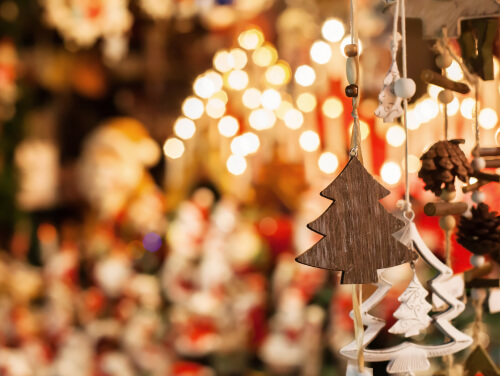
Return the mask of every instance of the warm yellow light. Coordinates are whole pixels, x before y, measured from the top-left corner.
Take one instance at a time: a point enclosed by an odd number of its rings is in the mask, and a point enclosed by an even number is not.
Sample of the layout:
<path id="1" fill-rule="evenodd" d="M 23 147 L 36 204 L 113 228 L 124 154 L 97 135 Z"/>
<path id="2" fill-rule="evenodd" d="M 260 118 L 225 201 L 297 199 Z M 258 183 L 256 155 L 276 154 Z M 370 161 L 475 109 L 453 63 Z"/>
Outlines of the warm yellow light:
<path id="1" fill-rule="evenodd" d="M 316 108 L 317 102 L 316 98 L 313 94 L 309 93 L 305 92 L 307 93 L 301 93 L 297 98 L 296 103 L 298 108 L 303 112 L 307 113 L 312 111 Z"/>
<path id="2" fill-rule="evenodd" d="M 230 173 L 234 175 L 242 175 L 245 171 L 247 167 L 247 163 L 244 157 L 237 155 L 232 155 L 228 158 L 227 163 L 227 168 Z"/>
<path id="3" fill-rule="evenodd" d="M 341 21 L 335 18 L 328 18 L 324 23 L 322 27 L 322 34 L 325 39 L 331 42 L 337 42 L 341 40 L 345 33 L 344 25 Z"/>
<path id="4" fill-rule="evenodd" d="M 407 111 L 407 128 L 410 130 L 415 130 L 419 128 L 421 124 L 420 119 L 416 110 L 412 109 Z"/>
<path id="5" fill-rule="evenodd" d="M 218 73 L 212 70 L 209 70 L 205 75 L 206 78 L 212 82 L 213 86 L 213 93 L 215 93 L 221 90 L 223 85 L 223 80 L 222 76 Z"/>
<path id="6" fill-rule="evenodd" d="M 447 106 L 447 112 L 449 116 L 453 116 L 457 114 L 460 108 L 460 103 L 459 101 L 455 96 L 452 101 Z"/>
<path id="7" fill-rule="evenodd" d="M 231 116 L 223 116 L 219 121 L 218 125 L 218 129 L 221 135 L 228 138 L 232 137 L 238 132 L 239 128 L 239 124 L 237 119 Z"/>
<path id="8" fill-rule="evenodd" d="M 299 143 L 302 149 L 308 152 L 313 152 L 317 150 L 319 148 L 320 144 L 320 139 L 317 133 L 313 131 L 309 130 L 308 131 L 304 131 L 301 135 L 299 139 Z"/>
<path id="9" fill-rule="evenodd" d="M 291 108 L 286 113 L 284 117 L 284 121 L 286 126 L 291 129 L 299 129 L 302 125 L 304 121 L 304 119 L 303 115 L 299 110 Z"/>
<path id="10" fill-rule="evenodd" d="M 203 102 L 199 99 L 195 97 L 191 96 L 191 97 L 186 98 L 182 106 L 182 111 L 185 116 L 189 118 L 194 120 L 198 119 L 202 116 L 204 111 L 204 107 Z"/>
<path id="11" fill-rule="evenodd" d="M 460 111 L 463 117 L 467 118 L 468 119 L 472 119 L 475 106 L 475 100 L 471 98 L 465 98 L 462 102 L 460 106 Z"/>
<path id="12" fill-rule="evenodd" d="M 269 44 L 265 44 L 255 50 L 252 54 L 252 59 L 255 64 L 261 67 L 266 67 L 270 66 L 276 62 L 278 55 L 276 49 Z"/>
<path id="13" fill-rule="evenodd" d="M 361 120 L 359 122 L 361 136 L 361 140 L 365 140 L 370 134 L 370 130 L 369 126 L 365 121 Z M 351 123 L 350 128 L 350 132 L 352 135 L 353 127 L 353 123 Z"/>
<path id="14" fill-rule="evenodd" d="M 228 100 L 228 96 L 226 92 L 223 90 L 221 90 L 215 93 L 210 97 L 213 99 L 218 99 L 227 104 Z"/>
<path id="15" fill-rule="evenodd" d="M 346 45 L 350 44 L 352 43 L 350 34 L 349 36 L 348 34 L 342 41 L 340 45 L 340 50 L 343 56 L 346 57 L 344 50 Z M 358 55 L 360 56 L 362 53 L 363 48 L 361 40 L 358 39 Z"/>
<path id="16" fill-rule="evenodd" d="M 177 138 L 170 138 L 166 140 L 166 141 L 163 148 L 164 154 L 168 157 L 172 159 L 176 159 L 180 158 L 183 154 L 185 150 L 185 148 L 183 142 Z"/>
<path id="17" fill-rule="evenodd" d="M 247 54 L 241 49 L 237 48 L 230 50 L 230 53 L 233 58 L 234 64 L 233 69 L 241 70 L 245 67 L 248 61 Z"/>
<path id="18" fill-rule="evenodd" d="M 480 126 L 485 129 L 493 129 L 496 125 L 498 122 L 498 117 L 496 113 L 493 109 L 489 108 L 483 108 L 480 112 L 478 117 L 478 121 Z"/>
<path id="19" fill-rule="evenodd" d="M 439 113 L 439 105 L 436 101 L 431 98 L 427 98 L 419 102 L 416 106 L 416 111 L 418 111 L 419 115 L 420 118 L 423 123 L 427 122 L 435 118 Z"/>
<path id="20" fill-rule="evenodd" d="M 273 127 L 276 121 L 276 117 L 273 111 L 265 109 L 256 109 L 251 112 L 249 118 L 249 122 L 251 127 L 257 130 L 262 130 L 269 129 Z"/>
<path id="21" fill-rule="evenodd" d="M 415 155 L 410 154 L 409 156 L 408 154 L 408 172 L 411 173 L 417 173 L 419 170 L 421 166 L 421 163 L 419 157 Z M 404 167 L 405 163 L 404 158 L 402 161 L 402 164 Z"/>
<path id="22" fill-rule="evenodd" d="M 320 157 L 318 161 L 318 165 L 321 171 L 327 174 L 331 174 L 335 172 L 338 167 L 339 163 L 338 159 L 336 155 L 330 152 L 324 152 Z"/>
<path id="23" fill-rule="evenodd" d="M 429 84 L 427 88 L 427 91 L 431 98 L 437 100 L 438 96 L 441 91 L 443 91 L 443 88 L 440 87 L 432 84 Z"/>
<path id="24" fill-rule="evenodd" d="M 208 77 L 204 76 L 199 76 L 195 81 L 193 85 L 193 89 L 196 95 L 197 95 L 202 98 L 208 98 L 216 91 L 215 88 L 214 84 Z"/>
<path id="25" fill-rule="evenodd" d="M 383 181 L 388 184 L 392 185 L 396 184 L 400 181 L 401 177 L 402 174 L 401 169 L 396 163 L 392 162 L 387 162 L 383 164 L 380 173 Z"/>
<path id="26" fill-rule="evenodd" d="M 500 128 L 496 131 L 495 136 L 495 141 L 497 146 L 500 146 Z"/>
<path id="27" fill-rule="evenodd" d="M 173 128 L 174 128 L 174 132 L 179 138 L 187 140 L 188 139 L 192 138 L 195 133 L 196 129 L 195 123 L 190 119 L 183 117 L 179 117 L 176 121 Z"/>
<path id="28" fill-rule="evenodd" d="M 404 142 L 406 137 L 405 138 L 405 133 L 402 127 L 397 125 L 394 125 L 389 128 L 386 134 L 386 139 L 388 143 L 392 146 L 397 147 L 401 146 Z"/>
<path id="29" fill-rule="evenodd" d="M 256 29 L 251 29 L 241 33 L 238 38 L 238 41 L 241 47 L 247 50 L 253 50 L 260 46 L 264 41 L 264 35 L 260 30 Z"/>
<path id="30" fill-rule="evenodd" d="M 282 100 L 279 107 L 275 111 L 277 118 L 284 120 L 287 112 L 294 107 L 293 106 L 290 102 L 289 102 L 285 100 Z"/>
<path id="31" fill-rule="evenodd" d="M 221 117 L 225 114 L 225 110 L 226 110 L 225 104 L 221 99 L 215 98 L 211 98 L 208 102 L 206 108 L 207 115 L 212 118 L 217 119 Z"/>
<path id="32" fill-rule="evenodd" d="M 288 83 L 291 77 L 291 70 L 288 64 L 282 61 L 280 61 L 274 65 L 267 68 L 265 75 L 266 80 L 271 84 L 276 86 L 281 85 Z"/>
<path id="33" fill-rule="evenodd" d="M 462 69 L 461 68 L 459 64 L 454 60 L 453 59 L 452 63 L 446 70 L 447 77 L 452 80 L 457 81 L 461 80 L 464 78 Z"/>
<path id="34" fill-rule="evenodd" d="M 341 101 L 337 98 L 335 97 L 330 97 L 325 100 L 325 101 L 322 106 L 322 111 L 324 115 L 332 119 L 337 118 L 343 113 L 343 105 Z"/>
<path id="35" fill-rule="evenodd" d="M 253 153 L 257 152 L 260 146 L 260 141 L 257 135 L 251 132 L 247 132 L 242 135 L 235 137 L 232 141 L 230 146 L 233 154 L 241 156 L 246 156 Z"/>
<path id="36" fill-rule="evenodd" d="M 273 89 L 266 89 L 262 94 L 261 99 L 261 103 L 264 108 L 270 110 L 275 110 L 279 108 L 281 101 L 281 96 L 279 92 L 277 90 Z"/>
<path id="37" fill-rule="evenodd" d="M 497 77 L 499 73 L 500 69 L 500 65 L 497 57 L 495 55 L 493 58 L 494 75 L 494 77 Z"/>
<path id="38" fill-rule="evenodd" d="M 243 102 L 243 103 L 247 108 L 254 109 L 260 106 L 262 93 L 258 89 L 252 88 L 250 88 L 246 90 L 245 91 L 242 98 Z"/>
<path id="39" fill-rule="evenodd" d="M 229 87 L 235 90 L 242 90 L 246 88 L 248 84 L 249 80 L 248 76 L 246 72 L 241 70 L 234 70 L 229 74 L 228 79 L 228 83 Z"/>
<path id="40" fill-rule="evenodd" d="M 215 54 L 213 61 L 213 64 L 215 68 L 219 71 L 224 73 L 229 71 L 234 68 L 235 63 L 234 58 L 228 51 L 220 51 Z"/>
<path id="41" fill-rule="evenodd" d="M 332 56 L 332 51 L 330 46 L 328 43 L 321 41 L 315 41 L 311 47 L 310 51 L 310 55 L 312 60 L 319 64 L 325 64 L 329 62 Z"/>
<path id="42" fill-rule="evenodd" d="M 298 84 L 305 87 L 310 86 L 313 84 L 316 79 L 316 74 L 313 68 L 307 65 L 303 65 L 298 67 L 295 73 L 295 79 Z"/>

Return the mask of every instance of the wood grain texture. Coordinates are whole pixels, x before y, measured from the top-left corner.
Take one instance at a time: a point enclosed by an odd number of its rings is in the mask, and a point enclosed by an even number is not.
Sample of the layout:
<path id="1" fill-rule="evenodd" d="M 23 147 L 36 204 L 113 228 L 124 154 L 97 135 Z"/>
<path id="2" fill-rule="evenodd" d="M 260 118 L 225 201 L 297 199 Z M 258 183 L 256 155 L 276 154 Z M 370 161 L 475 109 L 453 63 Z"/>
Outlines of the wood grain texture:
<path id="1" fill-rule="evenodd" d="M 322 196 L 334 201 L 324 213 L 314 221 L 308 224 L 308 228 L 324 236 L 321 240 L 301 255 L 296 258 L 296 262 L 315 267 L 338 271 L 342 271 L 341 284 L 347 284 L 378 283 L 377 269 L 381 269 L 399 265 L 411 261 L 413 257 L 413 252 L 391 235 L 404 227 L 404 223 L 388 212 L 379 201 L 390 193 L 371 176 L 356 157 L 352 157 L 340 175 L 325 189 L 321 192 Z"/>
<path id="2" fill-rule="evenodd" d="M 463 94 L 467 94 L 471 91 L 468 85 L 464 83 L 458 82 L 451 80 L 444 76 L 439 73 L 426 69 L 421 72 L 421 78 L 424 82 L 429 84 L 433 84 L 437 86 Z"/>
<path id="3" fill-rule="evenodd" d="M 500 371 L 493 362 L 490 356 L 486 353 L 485 349 L 481 346 L 477 346 L 471 353 L 468 357 L 465 362 L 464 369 L 464 376 L 475 376 L 479 373 L 485 376 L 500 376 Z"/>
<path id="4" fill-rule="evenodd" d="M 473 19 L 495 17 L 500 16 L 500 5 L 494 0 L 449 0 L 445 1 L 439 0 L 408 0 L 406 3 L 406 16 L 409 18 L 417 18 L 422 20 L 423 33 L 423 37 L 427 39 L 436 39 L 440 37 L 443 25 L 447 28 L 447 34 L 449 38 L 457 38 L 460 34 L 460 21 L 467 19 Z"/>

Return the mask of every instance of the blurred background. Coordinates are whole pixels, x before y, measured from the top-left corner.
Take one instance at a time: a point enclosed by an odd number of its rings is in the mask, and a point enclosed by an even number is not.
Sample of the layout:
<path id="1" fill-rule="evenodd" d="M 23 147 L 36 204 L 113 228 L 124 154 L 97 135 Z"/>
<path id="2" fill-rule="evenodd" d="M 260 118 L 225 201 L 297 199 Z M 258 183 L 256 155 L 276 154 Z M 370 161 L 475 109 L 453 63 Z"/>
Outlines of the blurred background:
<path id="1" fill-rule="evenodd" d="M 208 375 L 342 375 L 346 364 L 337 351 L 353 338 L 350 290 L 338 285 L 338 274 L 299 265 L 293 259 L 319 239 L 305 227 L 332 203 L 318 194 L 339 173 L 347 161 L 352 122 L 350 101 L 343 92 L 346 85 L 344 45 L 350 43 L 348 1 L 320 0 L 0 0 L 0 375 L 17 376 Z M 363 157 L 367 169 L 393 193 L 382 203 L 393 212 L 403 195 L 404 128 L 374 116 L 381 88 L 391 63 L 392 14 L 386 2 L 377 0 L 358 0 L 358 17 L 361 55 L 360 106 Z M 411 195 L 417 224 L 429 247 L 442 257 L 444 236 L 435 217 L 424 216 L 421 207 L 433 197 L 417 177 L 422 152 L 443 137 L 443 108 L 437 100 L 440 88 L 419 81 L 422 69 L 437 70 L 432 41 L 422 39 L 422 21 L 408 20 L 408 73 L 418 84 L 408 115 Z M 481 84 L 481 145 L 498 147 L 498 57 L 500 37 L 494 41 L 494 79 Z M 465 138 L 463 149 L 468 156 L 474 144 L 472 94 L 457 95 L 449 105 L 449 138 Z M 394 287 L 376 313 L 391 324 L 398 297 L 410 281 L 410 268 L 402 266 L 393 272 Z M 453 267 L 457 274 L 470 267 L 468 253 L 454 242 Z M 498 185 L 489 184 L 484 190 L 490 208 L 500 210 Z M 491 342 L 498 345 L 499 326 L 487 314 Z M 384 332 L 376 346 L 388 346 L 401 340 Z M 446 71 L 454 81 L 465 77 L 455 62 Z M 456 325 L 466 330 L 473 314 L 467 311 Z M 376 367 L 376 375 L 383 375 L 384 364 Z M 458 199 L 468 200 L 457 190 Z"/>

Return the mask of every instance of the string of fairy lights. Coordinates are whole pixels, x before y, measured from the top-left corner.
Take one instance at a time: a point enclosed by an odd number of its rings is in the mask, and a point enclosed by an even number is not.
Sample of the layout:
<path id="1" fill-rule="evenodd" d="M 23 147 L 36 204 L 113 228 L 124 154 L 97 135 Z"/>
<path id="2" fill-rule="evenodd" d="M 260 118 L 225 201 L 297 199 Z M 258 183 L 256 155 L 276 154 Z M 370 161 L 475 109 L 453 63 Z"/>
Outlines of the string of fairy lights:
<path id="1" fill-rule="evenodd" d="M 350 42 L 350 36 L 345 34 L 344 23 L 332 17 L 323 24 L 321 30 L 322 37 L 310 46 L 310 63 L 298 66 L 293 73 L 288 63 L 279 59 L 277 48 L 266 41 L 262 32 L 255 28 L 244 31 L 238 37 L 238 47 L 217 52 L 213 60 L 213 68 L 198 76 L 193 84 L 193 95 L 187 97 L 182 105 L 182 115 L 174 122 L 174 135 L 165 141 L 163 150 L 170 164 L 182 158 L 189 148 L 194 148 L 193 138 L 202 137 L 203 131 L 210 127 L 217 130 L 219 138 L 227 140 L 227 152 L 224 156 L 228 172 L 236 177 L 249 171 L 249 165 L 253 156 L 272 141 L 282 140 L 298 149 L 307 162 L 314 159 L 314 165 L 307 165 L 324 175 L 336 173 L 344 145 L 329 145 L 327 141 L 322 142 L 317 122 L 318 112 L 326 122 L 326 132 L 330 127 L 339 133 L 344 127 L 344 109 L 342 100 L 337 96 L 330 94 L 325 86 L 328 80 L 342 80 L 341 71 L 336 72 L 329 63 L 345 58 L 343 47 Z M 440 121 L 438 116 L 444 109 L 437 99 L 441 88 L 429 84 L 427 93 L 408 108 L 408 129 L 415 132 L 425 125 Z M 402 127 L 395 123 L 382 125 L 378 118 L 373 129 L 361 118 L 360 125 L 362 140 L 367 140 L 372 132 L 382 128 L 388 148 L 400 151 L 405 141 L 405 134 Z M 402 154 L 388 150 L 386 160 L 378 172 L 383 181 L 389 185 L 398 185 L 402 176 Z M 451 122 L 461 117 L 460 122 L 472 119 L 475 100 L 469 96 L 457 95 L 447 107 Z M 410 145 L 412 153 L 408 157 L 409 173 L 416 173 L 420 166 L 419 156 L 439 134 L 428 137 L 423 134 L 417 145 Z M 488 102 L 489 106 L 480 106 L 479 123 L 483 129 L 493 131 L 498 123 L 496 100 Z M 463 79 L 463 72 L 455 61 L 447 70 L 448 77 L 456 81 Z M 498 84 L 499 61 L 495 59 L 495 83 Z M 494 97 L 498 99 L 498 89 Z"/>

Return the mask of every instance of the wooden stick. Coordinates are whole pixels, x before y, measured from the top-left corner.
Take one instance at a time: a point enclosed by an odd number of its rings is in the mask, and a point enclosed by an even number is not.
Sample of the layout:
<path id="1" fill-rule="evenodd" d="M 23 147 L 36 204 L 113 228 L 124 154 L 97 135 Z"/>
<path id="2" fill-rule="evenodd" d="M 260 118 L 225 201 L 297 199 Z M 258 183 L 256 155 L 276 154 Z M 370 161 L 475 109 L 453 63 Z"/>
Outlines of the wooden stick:
<path id="1" fill-rule="evenodd" d="M 440 216 L 449 215 L 462 214 L 468 210 L 468 204 L 464 202 L 439 202 L 437 203 L 429 203 L 424 206 L 424 213 L 429 216 Z"/>
<path id="2" fill-rule="evenodd" d="M 492 263 L 490 262 L 485 262 L 482 266 L 476 267 L 473 268 L 464 272 L 464 278 L 465 282 L 470 282 L 476 279 L 483 277 L 487 275 L 492 271 L 493 267 Z"/>
<path id="3" fill-rule="evenodd" d="M 500 182 L 500 175 L 496 174 L 491 174 L 479 172 L 475 173 L 472 175 L 477 178 L 479 180 L 484 180 L 492 182 Z"/>
<path id="4" fill-rule="evenodd" d="M 490 183 L 492 182 L 490 181 L 479 180 L 479 181 L 473 184 L 467 185 L 462 187 L 463 194 L 464 193 L 466 193 L 478 190 L 481 187 Z"/>
<path id="5" fill-rule="evenodd" d="M 499 168 L 500 166 L 500 159 L 485 159 L 486 164 L 486 168 Z"/>
<path id="6" fill-rule="evenodd" d="M 432 84 L 436 85 L 445 89 L 447 89 L 463 94 L 469 94 L 470 90 L 469 86 L 463 83 L 453 81 L 445 77 L 438 73 L 432 71 L 428 69 L 424 69 L 421 74 L 421 78 L 425 83 Z"/>
<path id="7" fill-rule="evenodd" d="M 500 280 L 498 279 L 475 279 L 465 284 L 466 288 L 487 288 L 500 287 Z"/>
<path id="8" fill-rule="evenodd" d="M 491 148 L 480 148 L 479 151 L 479 155 L 485 157 L 489 157 L 500 156 L 500 147 L 495 147 Z"/>

